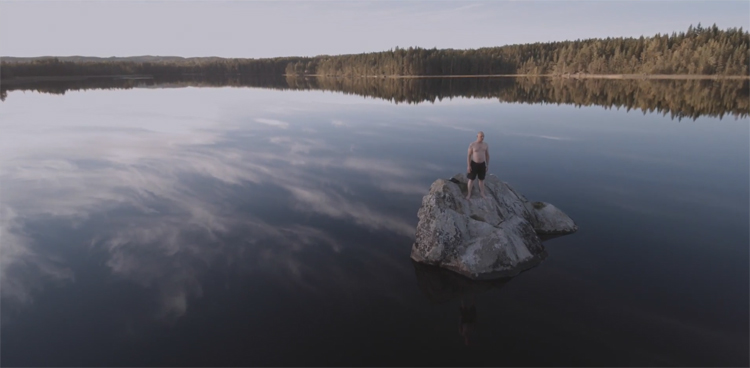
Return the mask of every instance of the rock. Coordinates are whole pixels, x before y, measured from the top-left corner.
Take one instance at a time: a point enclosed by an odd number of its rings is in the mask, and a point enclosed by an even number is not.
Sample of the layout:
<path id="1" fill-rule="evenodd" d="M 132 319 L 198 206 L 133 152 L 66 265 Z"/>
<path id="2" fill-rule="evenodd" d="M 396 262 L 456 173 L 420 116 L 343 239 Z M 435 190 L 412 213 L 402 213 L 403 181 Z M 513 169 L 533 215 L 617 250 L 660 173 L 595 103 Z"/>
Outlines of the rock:
<path id="1" fill-rule="evenodd" d="M 538 235 L 562 235 L 571 233 L 576 231 L 577 227 L 571 218 L 553 205 L 545 202 L 527 202 L 527 207 L 529 211 L 529 216 L 527 218 L 531 223 Z"/>
<path id="2" fill-rule="evenodd" d="M 482 199 L 477 186 L 473 190 L 473 198 L 466 201 L 467 181 L 465 175 L 459 174 L 449 180 L 439 179 L 433 183 L 428 194 L 423 198 L 422 205 L 418 212 L 419 221 L 410 258 L 416 261 L 449 269 L 472 279 L 487 279 L 513 276 L 540 263 L 547 255 L 538 234 L 551 235 L 568 234 L 576 231 L 577 227 L 572 219 L 551 204 L 540 202 L 531 202 L 493 175 L 488 175 L 484 183 L 488 199 Z"/>

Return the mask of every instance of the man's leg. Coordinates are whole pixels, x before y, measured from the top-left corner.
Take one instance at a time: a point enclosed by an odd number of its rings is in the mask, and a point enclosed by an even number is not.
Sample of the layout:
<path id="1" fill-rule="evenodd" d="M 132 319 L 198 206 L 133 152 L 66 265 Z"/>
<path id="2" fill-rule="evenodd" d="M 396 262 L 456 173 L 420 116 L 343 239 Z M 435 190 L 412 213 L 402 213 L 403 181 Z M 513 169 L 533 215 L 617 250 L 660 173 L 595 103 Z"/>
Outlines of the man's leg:
<path id="1" fill-rule="evenodd" d="M 479 183 L 480 193 L 482 197 L 482 198 L 486 198 L 485 194 L 485 190 L 484 181 L 485 180 L 479 179 Z"/>
<path id="2" fill-rule="evenodd" d="M 471 195 L 473 180 L 471 179 L 469 179 L 467 185 L 467 191 L 468 193 L 466 197 L 467 200 L 470 199 Z"/>

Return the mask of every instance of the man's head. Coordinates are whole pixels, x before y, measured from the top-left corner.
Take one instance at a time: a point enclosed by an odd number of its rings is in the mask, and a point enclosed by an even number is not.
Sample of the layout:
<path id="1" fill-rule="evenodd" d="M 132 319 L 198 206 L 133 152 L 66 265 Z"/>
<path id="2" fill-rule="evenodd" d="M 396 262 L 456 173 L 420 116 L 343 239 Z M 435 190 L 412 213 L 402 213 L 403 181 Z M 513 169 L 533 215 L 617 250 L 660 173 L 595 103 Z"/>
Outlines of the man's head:
<path id="1" fill-rule="evenodd" d="M 484 138 L 484 133 L 481 131 L 479 131 L 477 135 L 477 140 L 478 142 L 482 142 Z"/>

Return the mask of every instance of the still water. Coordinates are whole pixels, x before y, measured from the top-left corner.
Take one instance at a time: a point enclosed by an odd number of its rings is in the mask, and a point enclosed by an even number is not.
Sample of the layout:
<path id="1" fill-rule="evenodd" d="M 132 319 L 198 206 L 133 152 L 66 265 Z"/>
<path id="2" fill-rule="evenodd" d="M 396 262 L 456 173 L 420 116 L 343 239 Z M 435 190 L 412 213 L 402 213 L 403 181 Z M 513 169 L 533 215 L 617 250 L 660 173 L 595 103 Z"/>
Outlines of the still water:
<path id="1" fill-rule="evenodd" d="M 410 105 L 329 91 L 218 87 L 69 91 L 62 95 L 13 91 L 0 106 L 0 209 L 2 217 L 2 366 L 329 366 L 333 365 L 530 366 L 746 366 L 749 362 L 749 127 L 747 118 L 702 116 L 692 120 L 633 110 L 562 104 L 509 103 L 487 98 L 454 98 Z M 577 221 L 578 233 L 545 241 L 549 256 L 541 265 L 509 280 L 479 284 L 412 263 L 409 257 L 421 201 L 433 181 L 465 170 L 467 145 L 483 130 L 492 155 L 490 171 L 532 200 L 551 202 Z M 468 333 L 460 334 L 461 305 L 475 305 L 477 316 Z"/>

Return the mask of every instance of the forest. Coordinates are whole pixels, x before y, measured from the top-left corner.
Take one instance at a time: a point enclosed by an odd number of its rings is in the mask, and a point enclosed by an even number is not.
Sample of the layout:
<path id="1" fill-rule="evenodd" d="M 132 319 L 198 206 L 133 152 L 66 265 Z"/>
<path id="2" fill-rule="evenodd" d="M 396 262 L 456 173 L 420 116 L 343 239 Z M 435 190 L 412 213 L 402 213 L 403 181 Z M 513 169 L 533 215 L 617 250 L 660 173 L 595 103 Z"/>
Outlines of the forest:
<path id="1" fill-rule="evenodd" d="M 668 34 L 657 34 L 651 37 L 591 39 L 570 41 L 512 45 L 467 50 L 410 48 L 396 48 L 388 51 L 336 56 L 292 57 L 257 59 L 192 58 L 149 58 L 145 61 L 127 60 L 112 61 L 91 58 L 75 61 L 52 58 L 11 58 L 0 63 L 0 80 L 28 77 L 58 77 L 112 75 L 206 75 L 221 76 L 244 75 L 306 75 L 352 77 L 479 75 L 533 75 L 558 76 L 586 74 L 591 75 L 609 74 L 750 76 L 750 33 L 740 28 L 719 29 L 716 25 L 704 28 L 699 24 L 684 32 Z"/>

